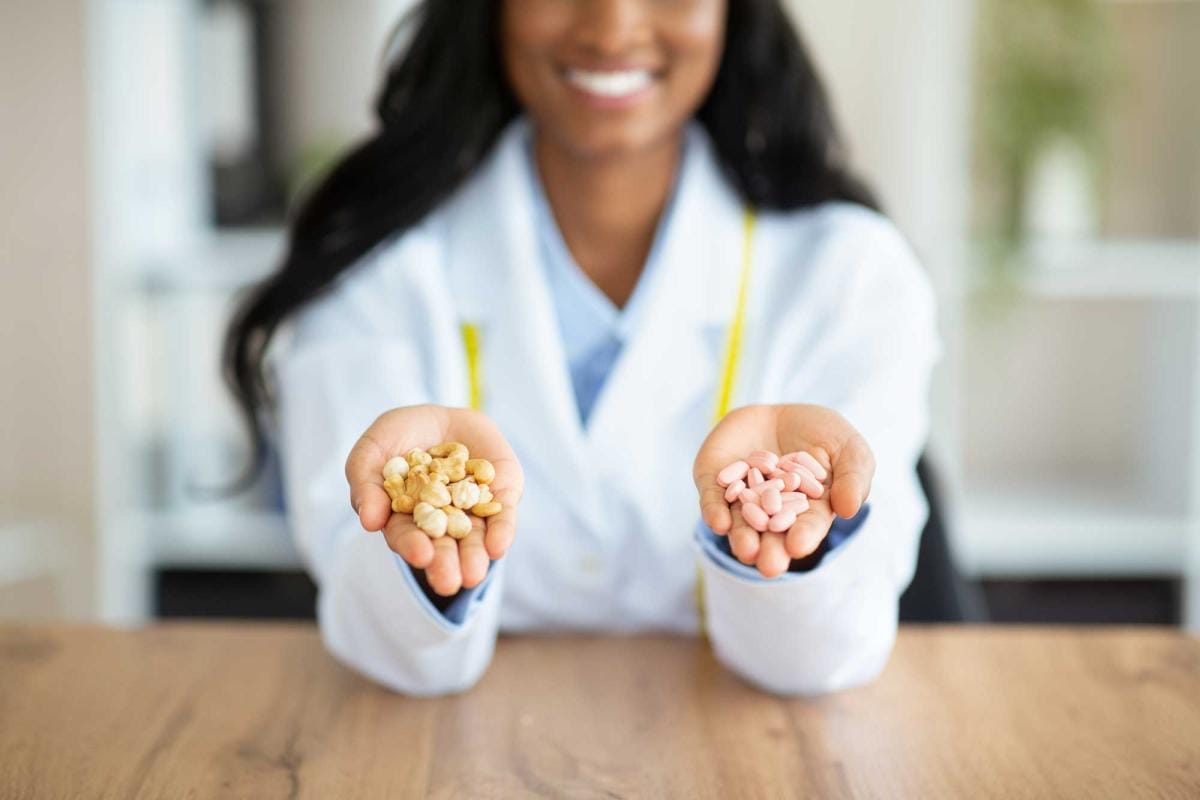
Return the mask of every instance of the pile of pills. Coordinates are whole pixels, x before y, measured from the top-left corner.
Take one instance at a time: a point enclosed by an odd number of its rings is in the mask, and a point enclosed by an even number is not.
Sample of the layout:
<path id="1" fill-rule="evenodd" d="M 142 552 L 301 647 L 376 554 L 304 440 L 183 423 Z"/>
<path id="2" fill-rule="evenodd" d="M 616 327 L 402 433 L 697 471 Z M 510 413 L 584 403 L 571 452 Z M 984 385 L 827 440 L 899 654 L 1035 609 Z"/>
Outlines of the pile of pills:
<path id="1" fill-rule="evenodd" d="M 744 460 L 735 461 L 722 469 L 717 476 L 717 483 L 725 489 L 725 500 L 732 508 L 740 504 L 741 517 L 757 532 L 787 532 L 798 516 L 809 508 L 809 499 L 819 499 L 825 490 L 822 483 L 829 474 L 816 458 L 807 452 L 797 451 L 780 456 L 770 451 L 759 450 L 753 452 Z"/>
<path id="2" fill-rule="evenodd" d="M 424 450 L 415 447 L 405 455 L 391 458 L 383 468 L 384 487 L 392 501 L 392 511 L 412 515 L 416 525 L 433 539 L 448 535 L 456 540 L 467 536 L 473 526 L 469 514 L 482 518 L 493 516 L 503 508 L 495 499 L 489 487 L 495 476 L 494 466 L 485 459 L 470 459 L 467 446 L 456 442 L 446 442 Z"/>

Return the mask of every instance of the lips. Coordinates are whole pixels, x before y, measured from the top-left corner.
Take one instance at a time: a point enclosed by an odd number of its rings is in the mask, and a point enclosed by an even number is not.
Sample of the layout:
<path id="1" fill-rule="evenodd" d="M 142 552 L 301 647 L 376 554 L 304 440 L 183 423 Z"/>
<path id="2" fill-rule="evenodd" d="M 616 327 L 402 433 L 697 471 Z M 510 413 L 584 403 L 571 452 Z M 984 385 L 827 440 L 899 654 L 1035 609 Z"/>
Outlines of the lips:
<path id="1" fill-rule="evenodd" d="M 598 70 L 587 70 L 570 68 L 565 71 L 566 81 L 572 86 L 596 97 L 615 100 L 632 97 L 648 88 L 655 80 L 654 74 L 649 70 L 644 69 Z"/>

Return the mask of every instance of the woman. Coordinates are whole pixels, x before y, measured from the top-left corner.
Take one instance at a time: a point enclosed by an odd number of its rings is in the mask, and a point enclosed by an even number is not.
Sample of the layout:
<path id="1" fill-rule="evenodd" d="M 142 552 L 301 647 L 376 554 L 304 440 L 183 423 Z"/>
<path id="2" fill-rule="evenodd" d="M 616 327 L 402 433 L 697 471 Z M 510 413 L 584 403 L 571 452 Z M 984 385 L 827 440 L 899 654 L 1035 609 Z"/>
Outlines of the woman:
<path id="1" fill-rule="evenodd" d="M 912 471 L 927 428 L 926 384 L 938 350 L 931 292 L 909 248 L 843 166 L 829 108 L 811 64 L 776 0 L 430 0 L 421 8 L 410 45 L 389 71 L 378 105 L 379 131 L 339 164 L 301 209 L 282 270 L 247 299 L 230 332 L 227 367 L 253 424 L 275 399 L 288 505 L 297 543 L 320 587 L 319 620 L 327 647 L 348 665 L 402 692 L 425 694 L 466 689 L 486 670 L 498 630 L 707 631 L 720 661 L 772 692 L 814 694 L 870 680 L 883 667 L 894 639 L 898 596 L 910 578 L 926 507 Z M 496 464 L 495 495 L 506 508 L 462 541 L 427 538 L 406 515 L 392 515 L 379 473 L 388 457 L 445 440 L 459 441 Z M 758 448 L 812 451 L 830 468 L 825 495 L 785 533 L 758 534 L 724 504 L 714 474 L 725 464 Z M 271 392 L 260 374 L 272 334 L 285 322 L 290 335 L 273 350 Z"/>

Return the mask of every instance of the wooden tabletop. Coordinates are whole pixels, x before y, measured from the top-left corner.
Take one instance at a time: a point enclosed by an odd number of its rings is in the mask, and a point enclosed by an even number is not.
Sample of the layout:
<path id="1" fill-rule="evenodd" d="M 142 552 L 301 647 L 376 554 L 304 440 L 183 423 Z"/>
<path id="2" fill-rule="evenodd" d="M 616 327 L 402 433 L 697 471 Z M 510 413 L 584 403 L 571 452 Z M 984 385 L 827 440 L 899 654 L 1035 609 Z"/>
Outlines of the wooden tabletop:
<path id="1" fill-rule="evenodd" d="M 778 699 L 750 688 L 720 668 L 702 642 L 671 638 L 504 638 L 482 683 L 466 695 L 439 699 L 408 699 L 379 688 L 331 660 L 308 625 L 169 624 L 129 631 L 92 627 L 0 627 L 0 794 L 4 797 L 358 797 L 465 796 L 898 797 L 1200 797 L 1200 642 L 1163 629 L 912 628 L 903 631 L 888 670 L 876 685 L 817 699 Z"/>

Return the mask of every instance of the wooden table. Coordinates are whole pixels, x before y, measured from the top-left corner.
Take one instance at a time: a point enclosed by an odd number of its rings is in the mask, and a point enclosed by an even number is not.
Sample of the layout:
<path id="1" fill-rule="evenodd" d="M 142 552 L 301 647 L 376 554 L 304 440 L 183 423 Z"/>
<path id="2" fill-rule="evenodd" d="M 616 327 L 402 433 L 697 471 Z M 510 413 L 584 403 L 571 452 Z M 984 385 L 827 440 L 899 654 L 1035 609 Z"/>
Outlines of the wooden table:
<path id="1" fill-rule="evenodd" d="M 484 681 L 466 696 L 416 700 L 391 694 L 333 662 L 308 625 L 169 624 L 129 631 L 92 627 L 0 627 L 0 797 L 383 797 L 438 796 L 923 797 L 1200 797 L 1200 641 L 1161 629 L 911 628 L 903 631 L 886 675 L 873 686 L 817 699 L 780 699 L 759 693 L 720 668 L 701 642 L 669 638 L 503 638 Z"/>

